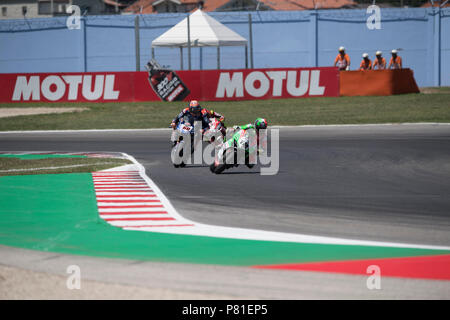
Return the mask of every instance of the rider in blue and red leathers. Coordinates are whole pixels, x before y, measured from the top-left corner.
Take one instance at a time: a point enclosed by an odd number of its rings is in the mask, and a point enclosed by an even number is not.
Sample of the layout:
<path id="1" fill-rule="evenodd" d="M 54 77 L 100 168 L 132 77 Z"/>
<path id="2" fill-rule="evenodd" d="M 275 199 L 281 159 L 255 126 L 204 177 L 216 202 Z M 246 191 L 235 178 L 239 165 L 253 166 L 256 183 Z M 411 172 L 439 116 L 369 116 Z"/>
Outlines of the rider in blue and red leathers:
<path id="1" fill-rule="evenodd" d="M 171 123 L 171 127 L 175 130 L 177 125 L 179 121 L 183 118 L 193 126 L 196 121 L 200 121 L 202 125 L 202 133 L 209 128 L 209 118 L 207 112 L 202 112 L 202 108 L 197 100 L 191 100 L 189 106 L 189 107 L 184 109 L 173 119 Z M 175 136 L 175 131 L 172 133 L 172 142 L 176 145 Z"/>
<path id="2" fill-rule="evenodd" d="M 202 112 L 202 109 L 200 105 L 197 100 L 192 100 L 189 105 L 189 107 L 184 109 L 172 120 L 171 126 L 174 130 L 175 129 L 179 121 L 183 118 L 187 119 L 190 124 L 193 125 L 195 121 L 201 121 L 202 123 L 202 129 L 204 129 L 208 127 L 209 123 L 209 118 L 207 113 L 206 112 Z"/>

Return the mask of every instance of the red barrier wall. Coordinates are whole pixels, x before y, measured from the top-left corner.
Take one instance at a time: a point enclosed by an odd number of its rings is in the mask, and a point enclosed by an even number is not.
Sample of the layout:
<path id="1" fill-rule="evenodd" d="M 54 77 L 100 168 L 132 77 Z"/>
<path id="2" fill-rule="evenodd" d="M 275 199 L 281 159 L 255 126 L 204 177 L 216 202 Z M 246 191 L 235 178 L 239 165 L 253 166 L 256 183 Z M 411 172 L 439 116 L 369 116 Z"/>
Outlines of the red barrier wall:
<path id="1" fill-rule="evenodd" d="M 378 70 L 356 71 L 340 71 L 340 92 L 341 96 L 384 96 L 396 94 L 411 93 L 419 93 L 419 89 L 416 83 L 411 69 L 396 69 L 392 70 Z"/>
<path id="2" fill-rule="evenodd" d="M 339 73 L 337 68 L 331 67 L 323 68 L 288 68 L 266 69 L 212 70 L 177 71 L 168 75 L 165 83 L 160 83 L 160 88 L 163 92 L 166 84 L 175 83 L 175 89 L 179 84 L 178 77 L 191 92 L 183 100 L 195 99 L 207 101 L 266 99 L 323 96 L 339 96 Z M 160 101 L 161 99 L 150 85 L 147 72 L 98 72 L 94 73 L 51 73 L 29 74 L 0 74 L 0 102 L 105 102 Z M 164 99 L 170 100 L 177 97 L 173 94 L 168 96 Z"/>

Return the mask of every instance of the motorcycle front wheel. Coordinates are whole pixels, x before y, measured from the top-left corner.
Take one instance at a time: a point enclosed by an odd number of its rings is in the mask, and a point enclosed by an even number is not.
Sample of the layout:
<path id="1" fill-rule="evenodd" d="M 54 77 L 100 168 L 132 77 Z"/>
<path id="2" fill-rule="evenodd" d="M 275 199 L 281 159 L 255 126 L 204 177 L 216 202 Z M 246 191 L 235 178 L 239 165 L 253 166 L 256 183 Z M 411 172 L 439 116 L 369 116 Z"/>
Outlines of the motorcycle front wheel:
<path id="1" fill-rule="evenodd" d="M 213 173 L 218 174 L 222 173 L 225 169 L 232 167 L 234 165 L 231 163 L 236 163 L 235 161 L 233 162 L 232 159 L 236 160 L 235 154 L 235 150 L 231 149 L 227 150 L 223 158 L 223 163 L 221 163 L 218 165 L 216 167 L 214 162 L 210 167 L 210 169 Z M 237 164 L 233 164 L 236 166 L 237 166 Z"/>
<path id="2" fill-rule="evenodd" d="M 182 144 L 182 141 L 180 141 L 172 148 L 171 155 L 172 162 L 175 168 L 184 167 L 185 167 L 185 163 L 183 162 L 176 164 L 174 160 L 176 156 L 177 152 L 178 153 L 178 157 L 181 158 L 183 157 L 183 148 L 179 145 Z"/>

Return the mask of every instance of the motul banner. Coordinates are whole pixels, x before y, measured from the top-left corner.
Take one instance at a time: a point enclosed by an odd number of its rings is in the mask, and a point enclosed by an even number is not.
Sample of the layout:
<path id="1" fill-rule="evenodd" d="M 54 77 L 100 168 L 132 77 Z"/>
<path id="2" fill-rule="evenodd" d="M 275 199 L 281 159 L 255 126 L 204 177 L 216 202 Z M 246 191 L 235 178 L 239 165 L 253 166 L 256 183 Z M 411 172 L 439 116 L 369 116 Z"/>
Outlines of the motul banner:
<path id="1" fill-rule="evenodd" d="M 115 101 L 119 102 L 134 101 L 158 100 L 158 98 L 149 85 L 145 72 L 140 73 L 130 72 L 110 72 L 106 73 L 66 73 L 16 74 L 0 74 L 0 86 L 3 88 L 0 92 L 0 102 L 110 102 Z M 136 92 L 142 92 L 143 100 L 137 99 Z"/>
<path id="2" fill-rule="evenodd" d="M 192 71 L 194 77 L 201 79 L 202 87 L 196 86 L 190 87 L 191 81 L 186 81 L 192 93 L 201 92 L 203 96 L 209 98 L 204 100 L 243 100 L 308 97 L 321 96 L 339 96 L 339 73 L 337 68 L 329 67 L 324 68 L 309 68 L 257 69 L 228 70 L 200 71 Z"/>
<path id="3" fill-rule="evenodd" d="M 331 67 L 322 68 L 288 68 L 266 69 L 210 70 L 179 71 L 165 70 L 153 70 L 149 72 L 106 72 L 84 73 L 51 73 L 29 74 L 0 74 L 0 102 L 115 102 L 150 101 L 176 101 L 194 99 L 206 101 L 269 99 L 278 98 L 322 97 L 339 96 L 339 73 L 337 68 Z"/>

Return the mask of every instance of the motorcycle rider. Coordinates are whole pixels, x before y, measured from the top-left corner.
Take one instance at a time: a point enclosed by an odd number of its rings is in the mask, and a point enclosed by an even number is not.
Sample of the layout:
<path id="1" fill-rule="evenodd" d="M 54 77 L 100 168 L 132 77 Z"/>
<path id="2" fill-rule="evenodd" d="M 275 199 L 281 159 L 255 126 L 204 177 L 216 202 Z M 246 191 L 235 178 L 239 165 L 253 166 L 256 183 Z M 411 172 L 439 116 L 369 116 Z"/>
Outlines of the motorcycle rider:
<path id="1" fill-rule="evenodd" d="M 213 118 L 215 118 L 219 120 L 222 124 L 221 130 L 220 131 L 224 138 L 226 135 L 226 131 L 227 129 L 224 122 L 225 118 L 223 115 L 211 109 L 211 110 L 206 109 L 208 108 L 203 108 L 202 110 L 202 114 L 206 116 L 209 120 Z"/>
<path id="2" fill-rule="evenodd" d="M 209 119 L 214 118 L 220 119 L 218 120 L 222 122 L 225 120 L 225 117 L 219 113 L 214 111 L 215 110 L 208 110 L 207 108 L 203 108 L 201 112 L 202 112 L 202 114 L 206 115 Z"/>
<path id="3" fill-rule="evenodd" d="M 252 125 L 252 123 L 251 123 L 240 126 L 235 126 L 233 127 L 234 131 L 234 133 L 231 139 L 233 139 L 236 143 L 239 138 L 236 134 L 238 132 L 242 131 L 242 129 L 245 133 L 247 130 L 253 129 L 256 131 L 257 147 L 257 154 L 258 154 L 267 148 L 267 136 L 262 137 L 261 142 L 259 133 L 260 134 L 259 130 L 262 129 L 267 129 L 268 123 L 266 119 L 264 118 L 257 118 Z M 247 164 L 246 163 L 247 167 L 251 168 L 255 165 L 253 164 Z"/>
<path id="4" fill-rule="evenodd" d="M 208 126 L 209 122 L 209 116 L 208 118 L 206 112 L 202 112 L 202 108 L 197 100 L 191 100 L 188 107 L 184 109 L 172 120 L 171 125 L 172 128 L 175 129 L 177 125 L 181 118 L 185 118 L 187 117 L 190 124 L 193 125 L 195 121 L 201 121 L 202 123 L 202 128 L 204 128 Z"/>
<path id="5" fill-rule="evenodd" d="M 202 112 L 202 108 L 197 100 L 191 100 L 188 107 L 182 110 L 172 121 L 170 125 L 174 131 L 173 131 L 172 135 L 171 140 L 174 146 L 176 143 L 176 133 L 175 129 L 181 118 L 182 119 L 186 119 L 193 126 L 196 121 L 200 121 L 202 124 L 202 132 L 209 127 L 209 118 L 205 115 L 207 114 Z"/>
<path id="6" fill-rule="evenodd" d="M 233 128 L 237 133 L 240 129 L 241 130 L 255 129 L 258 136 L 259 136 L 259 130 L 262 129 L 267 129 L 268 123 L 266 119 L 264 118 L 257 118 L 252 125 L 252 123 L 240 126 L 234 126 Z"/>

